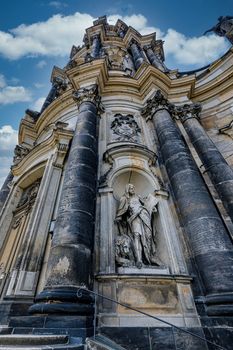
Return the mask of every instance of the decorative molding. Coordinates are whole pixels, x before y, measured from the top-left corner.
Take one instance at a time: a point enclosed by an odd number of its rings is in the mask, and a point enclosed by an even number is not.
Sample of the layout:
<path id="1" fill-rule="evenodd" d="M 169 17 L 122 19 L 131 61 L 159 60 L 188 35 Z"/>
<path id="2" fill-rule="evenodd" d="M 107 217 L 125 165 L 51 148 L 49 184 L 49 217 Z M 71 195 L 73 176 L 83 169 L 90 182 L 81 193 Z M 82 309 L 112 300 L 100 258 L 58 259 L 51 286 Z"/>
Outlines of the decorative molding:
<path id="1" fill-rule="evenodd" d="M 21 145 L 16 145 L 15 149 L 14 150 L 14 154 L 13 161 L 14 165 L 18 164 L 30 151 L 31 150 L 26 147 Z"/>
<path id="2" fill-rule="evenodd" d="M 101 176 L 100 177 L 98 181 L 98 187 L 101 188 L 108 186 L 108 181 L 109 175 L 113 169 L 113 163 L 112 159 L 111 161 L 106 160 L 109 164 L 110 165 L 108 170 Z"/>
<path id="3" fill-rule="evenodd" d="M 14 212 L 14 219 L 12 227 L 15 229 L 20 226 L 21 223 L 24 217 L 28 215 L 28 214 L 31 210 L 35 202 L 38 192 L 40 185 L 40 183 L 41 179 L 33 183 L 32 185 L 25 189 L 17 206 Z"/>
<path id="4" fill-rule="evenodd" d="M 90 102 L 94 103 L 97 107 L 97 108 L 100 113 L 104 112 L 104 107 L 101 101 L 101 97 L 100 97 L 98 92 L 98 88 L 97 84 L 96 84 L 89 85 L 91 86 L 81 88 L 73 93 L 73 97 L 79 106 L 80 105 L 85 102 Z"/>
<path id="5" fill-rule="evenodd" d="M 111 129 L 113 130 L 113 134 L 117 135 L 117 137 L 114 141 L 121 141 L 138 142 L 139 140 L 139 133 L 141 133 L 141 130 L 138 125 L 133 116 L 129 114 L 124 116 L 120 114 L 116 114 L 114 119 L 112 123 L 111 124 Z"/>
<path id="6" fill-rule="evenodd" d="M 166 99 L 162 93 L 161 90 L 157 90 L 153 98 L 147 100 L 146 106 L 141 110 L 141 113 L 143 117 L 147 118 L 147 120 L 152 118 L 154 114 L 155 113 L 159 110 L 165 109 L 169 112 L 173 114 L 175 106 Z"/>
<path id="7" fill-rule="evenodd" d="M 175 106 L 174 112 L 173 112 L 175 116 L 177 116 L 182 122 L 183 123 L 187 120 L 193 118 L 199 119 L 199 115 L 202 109 L 202 107 L 200 103 L 195 103 L 193 104 L 185 104 L 181 106 Z"/>

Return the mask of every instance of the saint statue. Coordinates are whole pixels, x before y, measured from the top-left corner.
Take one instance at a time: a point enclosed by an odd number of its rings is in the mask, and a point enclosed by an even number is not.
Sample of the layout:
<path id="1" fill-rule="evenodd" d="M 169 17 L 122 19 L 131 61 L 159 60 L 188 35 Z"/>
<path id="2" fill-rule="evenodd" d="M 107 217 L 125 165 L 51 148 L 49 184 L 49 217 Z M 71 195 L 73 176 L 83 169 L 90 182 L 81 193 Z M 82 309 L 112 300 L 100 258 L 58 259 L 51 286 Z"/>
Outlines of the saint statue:
<path id="1" fill-rule="evenodd" d="M 123 241 L 127 241 L 125 237 L 128 237 L 128 247 L 132 246 L 134 260 L 134 265 L 141 269 L 143 265 L 153 265 L 160 266 L 161 264 L 156 252 L 155 231 L 152 224 L 152 218 L 153 212 L 157 211 L 156 206 L 158 202 L 157 198 L 150 194 L 144 202 L 135 192 L 135 188 L 133 184 L 127 184 L 126 186 L 124 195 L 121 197 L 119 206 L 117 212 L 115 221 L 118 225 L 120 236 L 124 238 Z"/>

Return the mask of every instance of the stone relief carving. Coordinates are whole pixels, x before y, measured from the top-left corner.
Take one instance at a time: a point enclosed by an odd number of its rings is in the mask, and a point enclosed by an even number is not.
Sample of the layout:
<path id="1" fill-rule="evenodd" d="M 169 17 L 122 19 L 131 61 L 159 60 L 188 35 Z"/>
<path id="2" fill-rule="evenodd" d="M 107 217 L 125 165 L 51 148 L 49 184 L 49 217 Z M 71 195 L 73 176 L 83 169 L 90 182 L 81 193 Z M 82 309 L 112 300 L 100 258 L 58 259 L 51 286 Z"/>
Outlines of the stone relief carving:
<path id="1" fill-rule="evenodd" d="M 135 192 L 135 186 L 132 184 L 127 184 L 126 186 L 124 195 L 121 197 L 115 220 L 118 228 L 118 236 L 116 240 L 116 260 L 117 264 L 124 267 L 129 266 L 135 266 L 140 269 L 144 266 L 161 266 L 162 264 L 157 255 L 156 246 L 156 231 L 153 224 L 153 213 L 157 212 L 158 200 L 155 195 L 150 194 L 145 200 L 141 199 Z"/>
<path id="2" fill-rule="evenodd" d="M 139 133 L 141 133 L 141 130 L 138 125 L 133 116 L 128 114 L 129 115 L 124 116 L 120 114 L 115 114 L 115 118 L 111 124 L 111 128 L 113 131 L 114 136 L 116 141 L 123 141 L 138 142 L 139 140 Z"/>
<path id="3" fill-rule="evenodd" d="M 14 213 L 15 218 L 13 224 L 13 228 L 15 229 L 21 224 L 23 217 L 27 215 L 31 210 L 35 201 L 39 188 L 41 179 L 36 181 L 32 185 L 25 189 L 19 202 Z"/>
<path id="4" fill-rule="evenodd" d="M 30 151 L 30 149 L 29 149 L 24 146 L 20 145 L 16 145 L 15 149 L 14 150 L 14 154 L 13 161 L 14 165 L 18 164 Z"/>
<path id="5" fill-rule="evenodd" d="M 179 106 L 175 106 L 174 109 L 174 113 L 177 117 L 181 119 L 182 123 L 183 122 L 188 119 L 193 117 L 199 119 L 199 115 L 202 109 L 202 107 L 200 103 L 194 103 L 192 104 L 186 104 Z"/>

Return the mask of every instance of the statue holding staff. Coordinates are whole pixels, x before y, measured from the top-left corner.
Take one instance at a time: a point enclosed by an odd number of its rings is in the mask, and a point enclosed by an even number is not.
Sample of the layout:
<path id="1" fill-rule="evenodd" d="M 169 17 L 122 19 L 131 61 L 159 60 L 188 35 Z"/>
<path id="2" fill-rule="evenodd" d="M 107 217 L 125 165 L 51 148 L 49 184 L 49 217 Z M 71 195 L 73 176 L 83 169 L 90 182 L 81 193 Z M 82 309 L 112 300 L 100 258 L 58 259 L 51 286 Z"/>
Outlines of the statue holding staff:
<path id="1" fill-rule="evenodd" d="M 144 202 L 135 192 L 135 188 L 133 184 L 127 184 L 126 186 L 124 195 L 121 197 L 119 206 L 117 212 L 115 221 L 118 225 L 120 236 L 124 230 L 124 232 L 131 240 L 133 248 L 133 254 L 135 259 L 135 263 L 138 268 L 140 268 L 144 265 L 154 265 L 159 266 L 162 264 L 157 256 L 156 247 L 155 234 L 152 223 L 152 216 L 153 212 L 157 211 L 156 206 L 158 202 L 157 198 L 150 194 Z"/>

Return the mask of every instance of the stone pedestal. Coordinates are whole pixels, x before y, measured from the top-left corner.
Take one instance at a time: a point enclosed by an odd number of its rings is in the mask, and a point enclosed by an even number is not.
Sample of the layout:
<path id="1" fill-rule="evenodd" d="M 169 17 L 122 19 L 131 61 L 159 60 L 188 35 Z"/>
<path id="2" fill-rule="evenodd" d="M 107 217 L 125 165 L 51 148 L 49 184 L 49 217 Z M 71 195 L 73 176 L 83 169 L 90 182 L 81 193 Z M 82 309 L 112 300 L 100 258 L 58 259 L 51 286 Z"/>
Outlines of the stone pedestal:
<path id="1" fill-rule="evenodd" d="M 97 279 L 99 283 L 99 293 L 105 296 L 116 300 L 121 303 L 137 309 L 141 311 L 160 318 L 177 326 L 186 327 L 200 326 L 194 303 L 190 286 L 191 277 L 187 276 L 178 276 L 149 274 L 145 275 L 144 272 L 140 273 L 139 268 L 137 273 L 120 274 L 98 275 Z M 163 323 L 157 320 L 129 309 L 123 306 L 98 297 L 99 311 L 99 326 L 130 327 L 164 327 Z"/>

